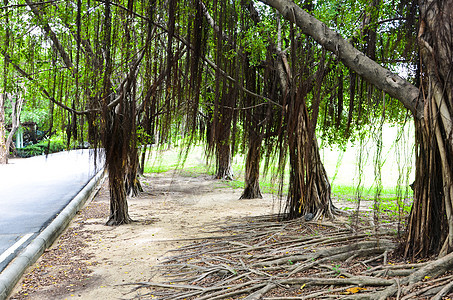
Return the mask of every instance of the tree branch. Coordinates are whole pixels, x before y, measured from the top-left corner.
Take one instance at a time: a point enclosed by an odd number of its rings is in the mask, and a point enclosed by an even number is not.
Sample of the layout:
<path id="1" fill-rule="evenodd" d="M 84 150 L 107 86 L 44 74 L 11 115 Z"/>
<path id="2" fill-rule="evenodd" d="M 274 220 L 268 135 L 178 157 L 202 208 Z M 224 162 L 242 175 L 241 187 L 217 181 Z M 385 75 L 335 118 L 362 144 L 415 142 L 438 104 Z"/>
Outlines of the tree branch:
<path id="1" fill-rule="evenodd" d="M 27 4 L 38 19 L 43 23 L 41 26 L 52 41 L 55 47 L 60 54 L 61 57 L 63 61 L 68 68 L 71 72 L 74 77 L 76 76 L 76 71 L 69 56 L 61 44 L 55 33 L 50 27 L 48 23 L 43 19 L 43 13 L 36 7 L 36 3 L 34 3 L 29 0 L 25 0 Z"/>
<path id="2" fill-rule="evenodd" d="M 327 25 L 318 20 L 303 10 L 291 0 L 259 0 L 262 2 L 276 9 L 288 20 L 295 23 L 304 33 L 312 37 L 321 45 L 339 57 L 345 65 L 354 71 L 376 87 L 386 92 L 391 96 L 397 99 L 419 119 L 423 118 L 423 101 L 419 96 L 419 90 L 413 85 L 399 76 L 384 68 L 374 61 L 367 57 L 343 38 L 338 33 L 327 27 Z"/>
<path id="3" fill-rule="evenodd" d="M 11 4 L 13 5 L 8 5 L 0 7 L 0 11 L 1 10 L 12 8 L 19 8 L 29 6 L 29 4 Z M 48 1 L 36 2 L 31 5 L 42 5 L 55 3 L 63 1 L 61 0 L 49 0 L 51 1 Z"/>
<path id="4" fill-rule="evenodd" d="M 11 64 L 16 70 L 19 74 L 33 82 L 37 85 L 43 94 L 44 96 L 57 105 L 66 110 L 76 114 L 78 115 L 82 115 L 87 114 L 93 112 L 99 112 L 99 110 L 95 110 L 89 109 L 91 110 L 78 111 L 73 109 L 58 101 L 53 97 L 51 95 L 45 88 L 38 84 L 32 76 L 26 72 L 11 60 L 10 56 L 4 51 L 2 50 L 2 54 L 5 58 L 7 62 Z"/>

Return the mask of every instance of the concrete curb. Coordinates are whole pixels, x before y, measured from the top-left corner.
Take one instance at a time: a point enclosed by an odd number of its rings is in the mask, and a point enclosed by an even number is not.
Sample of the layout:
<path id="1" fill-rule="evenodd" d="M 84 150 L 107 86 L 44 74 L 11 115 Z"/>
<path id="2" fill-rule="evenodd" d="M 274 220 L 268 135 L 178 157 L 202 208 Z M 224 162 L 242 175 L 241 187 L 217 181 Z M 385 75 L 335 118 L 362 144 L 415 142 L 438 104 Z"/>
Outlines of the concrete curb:
<path id="1" fill-rule="evenodd" d="M 0 273 L 0 300 L 5 300 L 13 290 L 16 284 L 20 279 L 27 268 L 33 264 L 42 254 L 59 236 L 68 225 L 75 215 L 83 206 L 95 193 L 99 183 L 104 176 L 104 170 L 100 170 L 89 182 L 57 216 L 19 255 Z"/>

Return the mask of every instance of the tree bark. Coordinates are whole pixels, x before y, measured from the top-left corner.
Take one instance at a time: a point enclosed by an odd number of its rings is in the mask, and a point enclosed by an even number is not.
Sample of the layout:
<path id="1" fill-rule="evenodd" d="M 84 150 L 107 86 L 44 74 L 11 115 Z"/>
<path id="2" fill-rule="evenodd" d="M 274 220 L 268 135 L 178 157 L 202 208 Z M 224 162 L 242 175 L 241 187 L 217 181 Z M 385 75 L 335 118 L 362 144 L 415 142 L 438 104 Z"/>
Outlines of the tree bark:
<path id="1" fill-rule="evenodd" d="M 331 201 L 331 187 L 324 167 L 319 154 L 319 149 L 315 135 L 310 133 L 311 123 L 305 102 L 299 91 L 295 98 L 298 99 L 289 105 L 293 105 L 292 112 L 289 116 L 288 122 L 290 165 L 290 183 L 286 208 L 288 218 L 292 219 L 304 216 L 307 221 L 312 220 L 316 220 L 322 217 L 333 218 L 336 210 Z"/>
<path id="2" fill-rule="evenodd" d="M 288 20 L 294 23 L 306 34 L 311 36 L 321 45 L 339 57 L 345 65 L 353 70 L 369 82 L 398 100 L 418 118 L 423 118 L 423 101 L 419 97 L 419 90 L 407 81 L 386 69 L 356 49 L 336 32 L 327 27 L 326 25 L 306 12 L 290 0 L 259 0 L 262 2 L 275 8 Z"/>
<path id="3" fill-rule="evenodd" d="M 217 179 L 232 180 L 233 178 L 233 173 L 231 163 L 231 150 L 229 142 L 224 142 L 220 141 L 216 147 L 216 173 L 215 178 Z"/>
<path id="4" fill-rule="evenodd" d="M 23 102 L 23 98 L 17 95 L 15 100 L 11 100 L 12 113 L 11 114 L 11 123 L 12 127 L 7 138 L 6 137 L 5 119 L 4 108 L 4 103 L 7 96 L 4 92 L 3 94 L 0 94 L 0 164 L 4 164 L 8 163 L 9 151 L 15 134 L 20 125 L 20 118 Z"/>
<path id="5" fill-rule="evenodd" d="M 127 195 L 126 194 L 124 174 L 123 166 L 120 164 L 108 164 L 107 168 L 109 176 L 110 207 L 110 215 L 106 225 L 111 226 L 126 224 L 133 222 L 128 213 Z M 110 150 L 110 156 L 112 153 Z"/>
<path id="6" fill-rule="evenodd" d="M 411 212 L 408 225 L 404 251 L 406 256 L 420 256 L 424 257 L 434 254 L 445 255 L 453 251 L 453 188 L 452 175 L 453 153 L 452 126 L 453 106 L 453 80 L 451 74 L 453 63 L 452 53 L 453 49 L 453 0 L 442 1 L 438 0 L 431 0 L 427 1 L 420 1 L 420 27 L 418 37 L 422 62 L 422 93 L 425 100 L 423 121 L 416 120 L 416 178 L 414 186 L 414 202 Z"/>
<path id="7" fill-rule="evenodd" d="M 12 109 L 11 118 L 12 123 L 12 127 L 10 132 L 6 141 L 6 144 L 7 154 L 9 154 L 9 150 L 13 140 L 14 135 L 20 126 L 20 117 L 22 109 L 23 104 L 23 100 L 22 96 L 16 95 L 15 99 L 10 99 Z"/>
<path id="8" fill-rule="evenodd" d="M 249 130 L 251 131 L 249 139 L 249 146 L 246 160 L 245 173 L 245 188 L 242 195 L 241 195 L 240 199 L 261 199 L 262 195 L 260 189 L 259 180 L 260 170 L 261 146 L 262 138 L 255 133 L 253 135 L 253 130 Z"/>
<path id="9" fill-rule="evenodd" d="M 135 197 L 139 195 L 143 190 L 139 180 L 139 175 L 140 169 L 138 152 L 137 148 L 133 148 L 130 152 L 128 156 L 127 170 L 125 180 L 125 184 L 126 194 L 131 197 Z"/>
<path id="10" fill-rule="evenodd" d="M 214 119 L 213 125 L 211 130 L 214 140 L 212 141 L 215 145 L 216 163 L 216 172 L 215 179 L 233 180 L 233 172 L 231 162 L 232 158 L 231 149 L 231 128 L 233 116 L 233 109 L 235 106 L 236 98 L 235 87 L 230 86 L 223 89 L 218 106 L 218 111 L 214 113 L 213 119 Z"/>

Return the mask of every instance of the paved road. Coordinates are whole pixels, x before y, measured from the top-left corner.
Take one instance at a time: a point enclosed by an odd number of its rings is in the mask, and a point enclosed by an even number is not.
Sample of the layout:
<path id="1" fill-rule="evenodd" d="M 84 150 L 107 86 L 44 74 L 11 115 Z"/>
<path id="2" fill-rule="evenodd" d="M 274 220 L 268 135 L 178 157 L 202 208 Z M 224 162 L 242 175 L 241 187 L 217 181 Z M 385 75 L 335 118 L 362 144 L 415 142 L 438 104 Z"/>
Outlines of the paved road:
<path id="1" fill-rule="evenodd" d="M 0 273 L 13 258 L 15 254 L 28 244 L 42 229 L 58 215 L 61 211 L 88 182 L 102 166 L 102 160 L 96 160 L 97 168 L 95 171 L 93 151 L 85 150 L 75 150 L 75 151 L 56 153 L 47 157 L 43 156 L 13 160 L 7 165 L 0 165 Z"/>

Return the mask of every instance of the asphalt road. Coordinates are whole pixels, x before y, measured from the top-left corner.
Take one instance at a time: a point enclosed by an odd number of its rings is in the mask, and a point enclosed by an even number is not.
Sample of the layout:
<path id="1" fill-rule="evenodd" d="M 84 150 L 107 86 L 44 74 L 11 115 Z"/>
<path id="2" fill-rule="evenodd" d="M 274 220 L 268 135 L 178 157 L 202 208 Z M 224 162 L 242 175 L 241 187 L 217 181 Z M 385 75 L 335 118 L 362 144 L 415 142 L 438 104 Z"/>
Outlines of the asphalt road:
<path id="1" fill-rule="evenodd" d="M 41 156 L 24 159 L 14 159 L 7 165 L 0 165 L 0 272 L 5 268 L 18 252 L 30 243 L 42 230 L 49 223 L 55 218 L 101 168 L 103 162 L 99 159 L 95 161 L 97 166 L 95 170 L 94 152 L 89 150 L 75 150 L 73 151 L 56 153 L 48 156 Z"/>

